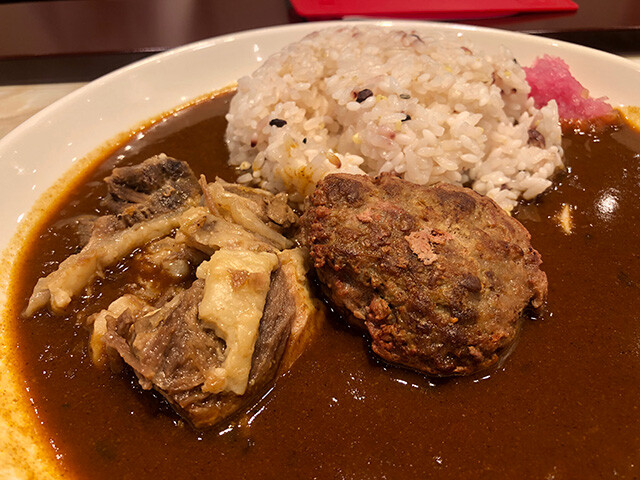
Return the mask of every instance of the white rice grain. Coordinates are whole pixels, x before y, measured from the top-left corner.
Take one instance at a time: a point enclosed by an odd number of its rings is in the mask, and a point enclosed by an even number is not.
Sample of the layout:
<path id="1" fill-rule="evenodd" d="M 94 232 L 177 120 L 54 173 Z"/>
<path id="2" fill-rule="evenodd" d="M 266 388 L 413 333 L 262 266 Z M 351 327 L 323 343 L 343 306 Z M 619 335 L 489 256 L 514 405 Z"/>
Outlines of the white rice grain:
<path id="1" fill-rule="evenodd" d="M 239 176 L 238 181 L 292 194 L 294 201 L 301 201 L 324 175 L 334 172 L 375 174 L 394 172 L 415 183 L 464 182 L 482 194 L 488 195 L 507 210 L 513 209 L 519 198 L 532 199 L 551 185 L 549 179 L 562 164 L 561 132 L 555 102 L 537 110 L 528 96 L 530 90 L 523 71 L 506 48 L 487 56 L 467 41 L 453 36 L 396 31 L 380 27 L 336 27 L 316 32 L 271 57 L 252 75 L 239 80 L 237 93 L 231 102 L 226 137 L 232 165 L 252 165 L 252 171 Z M 533 128 L 543 136 L 545 146 L 541 147 L 529 141 L 529 132 Z"/>

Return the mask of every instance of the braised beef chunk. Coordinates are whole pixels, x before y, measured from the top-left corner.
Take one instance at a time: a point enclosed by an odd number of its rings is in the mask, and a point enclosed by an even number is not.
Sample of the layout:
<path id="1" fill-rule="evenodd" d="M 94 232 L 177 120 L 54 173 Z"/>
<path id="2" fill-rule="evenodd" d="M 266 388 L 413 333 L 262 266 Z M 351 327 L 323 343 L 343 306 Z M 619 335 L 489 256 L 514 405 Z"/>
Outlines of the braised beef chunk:
<path id="1" fill-rule="evenodd" d="M 224 343 L 214 333 L 203 328 L 198 318 L 198 309 L 204 290 L 204 281 L 198 280 L 188 289 L 179 294 L 162 307 L 145 314 L 137 315 L 129 309 L 116 318 L 107 315 L 107 332 L 104 338 L 107 347 L 114 348 L 134 370 L 144 388 L 149 390 L 152 386 L 167 395 L 195 388 L 204 382 L 204 374 L 208 368 L 221 364 L 225 347 Z"/>
<path id="2" fill-rule="evenodd" d="M 299 220 L 287 203 L 287 194 L 275 195 L 259 189 L 230 184 L 220 179 L 208 184 L 203 176 L 198 182 L 187 163 L 160 154 L 136 166 L 117 168 L 105 179 L 110 194 L 101 202 L 110 212 L 100 217 L 72 219 L 59 228 L 68 230 L 83 243 L 83 248 L 60 263 L 57 270 L 38 281 L 24 315 L 29 316 L 48 304 L 55 313 L 62 313 L 76 296 L 115 262 L 126 264 L 126 281 L 116 278 L 125 294 L 110 300 L 109 307 L 81 319 L 92 330 L 89 346 L 92 362 L 99 367 L 128 365 L 135 373 L 142 388 L 158 390 L 183 417 L 199 429 L 212 426 L 251 402 L 281 371 L 290 367 L 319 327 L 322 318 L 306 284 L 307 262 L 301 249 L 288 249 L 294 243 L 283 234 Z"/>
<path id="3" fill-rule="evenodd" d="M 59 265 L 57 270 L 38 280 L 24 315 L 29 316 L 48 304 L 55 311 L 59 313 L 69 305 L 71 299 L 102 273 L 104 269 L 123 259 L 137 248 L 141 247 L 151 241 L 167 236 L 182 223 L 182 214 L 191 205 L 196 205 L 200 199 L 200 191 L 198 183 L 188 164 L 162 154 L 150 158 L 138 165 L 114 169 L 111 176 L 105 179 L 110 192 L 102 202 L 111 212 L 98 218 L 91 224 L 91 235 L 80 252 L 67 258 Z"/>
<path id="4" fill-rule="evenodd" d="M 173 211 L 184 204 L 190 198 L 199 198 L 200 191 L 196 177 L 186 162 L 162 154 L 150 158 L 141 164 L 127 167 L 115 168 L 110 176 L 105 179 L 109 192 L 103 200 L 103 205 L 118 216 L 127 226 L 149 219 L 157 215 Z"/>
<path id="5" fill-rule="evenodd" d="M 226 343 L 198 317 L 198 309 L 205 291 L 205 282 L 197 279 L 190 288 L 180 293 L 160 308 L 153 308 L 141 301 L 136 303 L 129 301 L 127 309 L 118 316 L 106 314 L 106 332 L 103 336 L 103 341 L 107 348 L 114 349 L 136 374 L 142 387 L 146 389 L 156 389 L 188 420 L 195 426 L 201 428 L 211 426 L 253 400 L 255 394 L 260 392 L 277 375 L 296 312 L 293 288 L 282 269 L 277 269 L 272 276 L 271 283 L 253 352 L 247 390 L 242 396 L 228 392 L 210 393 L 205 386 L 209 372 L 223 364 L 226 353 Z"/>
<path id="6" fill-rule="evenodd" d="M 434 375 L 459 375 L 470 374 L 494 364 L 515 338 L 523 311 L 528 304 L 538 308 L 544 303 L 547 290 L 546 275 L 540 270 L 541 256 L 532 248 L 527 230 L 490 200 L 468 189 L 451 185 L 419 186 L 389 175 L 374 179 L 364 176 L 340 174 L 327 176 L 307 201 L 307 209 L 302 219 L 302 236 L 310 251 L 319 278 L 331 302 L 347 314 L 352 322 L 365 328 L 371 336 L 373 351 L 383 359 Z"/>

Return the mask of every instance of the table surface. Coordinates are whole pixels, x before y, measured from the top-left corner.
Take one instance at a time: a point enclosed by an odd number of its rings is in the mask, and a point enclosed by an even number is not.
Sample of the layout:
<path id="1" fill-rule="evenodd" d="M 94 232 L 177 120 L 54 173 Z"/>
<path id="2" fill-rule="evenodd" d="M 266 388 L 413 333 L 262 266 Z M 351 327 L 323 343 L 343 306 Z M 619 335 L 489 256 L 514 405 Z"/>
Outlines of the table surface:
<path id="1" fill-rule="evenodd" d="M 0 58 L 10 58 L 41 55 L 157 51 L 218 35 L 260 27 L 306 21 L 297 14 L 286 0 L 56 0 L 13 3 L 0 3 Z M 593 37 L 592 32 L 633 31 L 640 29 L 640 11 L 637 0 L 576 0 L 580 7 L 574 12 L 520 14 L 496 18 L 455 20 L 459 22 L 526 32 L 552 35 L 571 34 Z"/>

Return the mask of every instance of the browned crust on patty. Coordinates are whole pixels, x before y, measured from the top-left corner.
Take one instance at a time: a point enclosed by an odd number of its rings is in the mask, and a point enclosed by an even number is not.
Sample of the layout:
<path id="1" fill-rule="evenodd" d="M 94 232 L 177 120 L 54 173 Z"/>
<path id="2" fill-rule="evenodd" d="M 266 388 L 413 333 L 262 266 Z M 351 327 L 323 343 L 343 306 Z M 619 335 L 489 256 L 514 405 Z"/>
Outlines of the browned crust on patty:
<path id="1" fill-rule="evenodd" d="M 540 270 L 541 256 L 532 248 L 528 231 L 493 202 L 469 189 L 451 185 L 419 186 L 390 175 L 374 178 L 356 175 L 335 174 L 325 177 L 307 201 L 306 212 L 302 219 L 302 237 L 310 252 L 320 281 L 334 306 L 346 313 L 351 322 L 366 328 L 371 337 L 373 351 L 383 359 L 433 375 L 459 375 L 470 374 L 495 364 L 500 356 L 514 341 L 524 308 L 530 304 L 537 309 L 545 302 L 547 288 L 546 275 Z"/>

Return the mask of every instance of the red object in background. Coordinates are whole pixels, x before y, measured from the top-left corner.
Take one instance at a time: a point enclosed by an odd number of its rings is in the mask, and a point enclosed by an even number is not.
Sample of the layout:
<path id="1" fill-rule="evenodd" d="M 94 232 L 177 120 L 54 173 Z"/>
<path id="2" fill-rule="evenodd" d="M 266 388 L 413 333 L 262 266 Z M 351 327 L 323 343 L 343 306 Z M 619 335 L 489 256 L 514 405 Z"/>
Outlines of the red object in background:
<path id="1" fill-rule="evenodd" d="M 348 16 L 371 16 L 417 18 L 426 19 L 460 19 L 483 18 L 506 16 L 519 13 L 573 11 L 578 10 L 578 5 L 570 0 L 290 0 L 297 13 L 306 18 L 332 18 Z"/>

